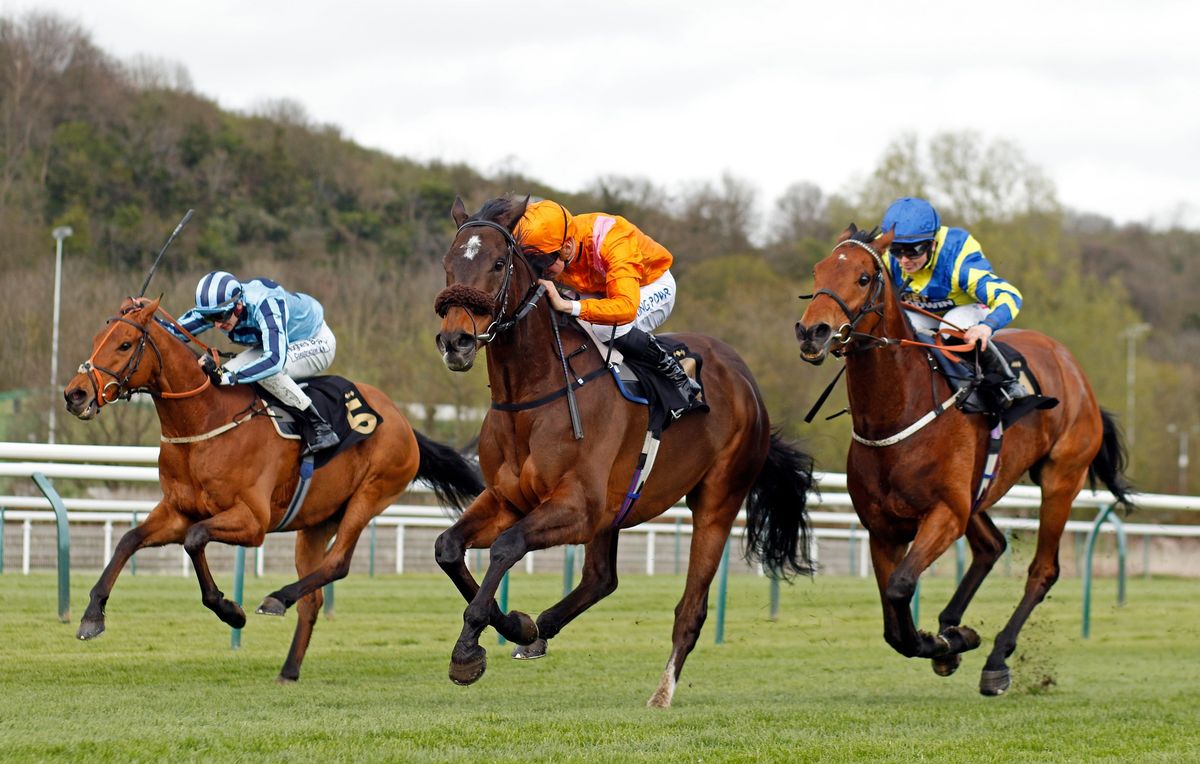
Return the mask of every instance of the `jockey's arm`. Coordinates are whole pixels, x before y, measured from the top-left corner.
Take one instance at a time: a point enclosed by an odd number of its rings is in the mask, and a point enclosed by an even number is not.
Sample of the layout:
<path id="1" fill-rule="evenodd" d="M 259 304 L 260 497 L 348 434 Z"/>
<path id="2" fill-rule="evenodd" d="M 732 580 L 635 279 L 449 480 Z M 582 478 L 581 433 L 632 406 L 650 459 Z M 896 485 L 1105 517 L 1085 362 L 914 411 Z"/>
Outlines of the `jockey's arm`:
<path id="1" fill-rule="evenodd" d="M 212 324 L 196 311 L 192 309 L 184 313 L 178 320 L 179 325 L 192 335 L 198 335 L 212 328 Z M 171 323 L 155 315 L 155 320 L 171 334 L 186 343 L 191 341 Z"/>
<path id="2" fill-rule="evenodd" d="M 253 382 L 282 373 L 286 363 L 288 340 L 286 332 L 287 316 L 286 304 L 281 298 L 268 298 L 256 307 L 257 325 L 262 337 L 262 356 L 253 363 L 238 370 L 234 380 L 239 383 Z"/>

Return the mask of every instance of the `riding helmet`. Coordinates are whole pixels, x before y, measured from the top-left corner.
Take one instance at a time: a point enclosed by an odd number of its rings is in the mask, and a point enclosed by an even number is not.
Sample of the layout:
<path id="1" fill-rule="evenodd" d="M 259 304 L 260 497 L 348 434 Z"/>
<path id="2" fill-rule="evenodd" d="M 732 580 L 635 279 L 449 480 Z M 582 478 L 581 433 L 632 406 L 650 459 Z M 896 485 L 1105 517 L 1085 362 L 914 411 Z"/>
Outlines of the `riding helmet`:
<path id="1" fill-rule="evenodd" d="M 195 310 L 199 313 L 206 315 L 223 313 L 229 311 L 243 294 L 242 286 L 236 277 L 226 271 L 213 271 L 202 278 L 197 285 Z"/>
<path id="2" fill-rule="evenodd" d="M 881 226 L 883 232 L 894 230 L 894 243 L 909 243 L 932 240 L 940 229 L 940 218 L 934 207 L 924 199 L 909 197 L 902 197 L 893 202 L 884 214 Z"/>

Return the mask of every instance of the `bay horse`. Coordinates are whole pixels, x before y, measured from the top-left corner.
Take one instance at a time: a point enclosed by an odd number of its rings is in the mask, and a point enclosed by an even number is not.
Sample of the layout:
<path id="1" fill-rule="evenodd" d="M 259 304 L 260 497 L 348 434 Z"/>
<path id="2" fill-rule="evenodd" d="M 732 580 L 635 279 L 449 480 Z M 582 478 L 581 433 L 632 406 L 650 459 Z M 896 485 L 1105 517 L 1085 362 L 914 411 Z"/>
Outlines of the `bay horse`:
<path id="1" fill-rule="evenodd" d="M 647 408 L 624 400 L 611 378 L 603 357 L 576 322 L 561 327 L 561 345 L 548 301 L 539 305 L 538 277 L 549 263 L 547 256 L 526 256 L 513 233 L 529 200 L 491 199 L 472 217 L 458 198 L 451 209 L 458 231 L 444 259 L 447 286 L 434 306 L 443 319 L 436 340 L 449 370 L 469 370 L 484 345 L 493 406 L 483 420 L 478 456 L 487 488 L 436 541 L 436 560 L 467 601 L 462 632 L 452 652 L 449 675 L 457 684 L 473 684 L 486 670 L 486 655 L 478 636 L 489 623 L 509 641 L 525 647 L 513 657 L 538 657 L 566 624 L 616 589 L 618 531 L 653 519 L 685 496 L 694 518 L 685 591 L 676 608 L 670 655 L 649 707 L 669 707 L 684 664 L 706 619 L 708 592 L 742 502 L 747 500 L 747 557 L 782 575 L 810 572 L 806 495 L 811 483 L 811 458 L 771 432 L 770 418 L 751 372 L 733 349 L 716 339 L 696 334 L 672 335 L 703 356 L 703 383 L 709 412 L 686 414 L 663 432 L 656 464 L 628 516 L 618 517 L 647 434 Z M 585 544 L 585 562 L 578 587 L 534 619 L 520 611 L 501 612 L 494 596 L 505 573 L 528 552 L 565 544 Z M 465 566 L 465 549 L 490 547 L 490 563 L 479 584 Z M 569 363 L 577 380 L 573 385 L 583 437 L 574 439 L 566 396 L 565 365 Z M 563 354 L 560 348 L 585 347 L 588 352 Z"/>
<path id="2" fill-rule="evenodd" d="M 962 653 L 981 644 L 976 631 L 960 625 L 965 609 L 1007 544 L 986 511 L 1027 471 L 1041 490 L 1037 544 L 1021 602 L 997 637 L 981 673 L 980 692 L 987 696 L 1006 692 L 1011 681 L 1006 659 L 1014 652 L 1020 628 L 1059 576 L 1059 543 L 1074 500 L 1086 481 L 1099 479 L 1125 506 L 1132 506 L 1123 473 L 1127 455 L 1111 415 L 1101 410 L 1080 365 L 1063 344 L 1031 330 L 1003 330 L 995 337 L 1022 353 L 1045 395 L 1059 399 L 1058 407 L 1033 411 L 1004 431 L 997 472 L 975 507 L 973 497 L 987 458 L 990 425 L 982 415 L 966 414 L 951 404 L 952 387 L 912 343 L 916 338 L 880 257 L 893 241 L 891 231 L 878 238 L 851 225 L 840 237 L 831 254 L 814 266 L 814 298 L 794 328 L 803 360 L 819 366 L 830 352 L 844 356 L 848 398 L 854 433 L 847 460 L 848 490 L 856 511 L 870 537 L 871 556 L 882 603 L 885 641 L 904 657 L 931 658 L 935 672 L 946 677 L 958 669 Z M 916 630 L 909 606 L 920 574 L 964 533 L 972 551 L 972 562 L 946 608 L 940 614 L 937 635 Z"/>
<path id="3" fill-rule="evenodd" d="M 209 541 L 255 548 L 281 523 L 299 481 L 300 441 L 279 437 L 250 385 L 214 386 L 190 349 L 154 318 L 160 302 L 125 299 L 119 311 L 94 338 L 92 354 L 64 389 L 67 409 L 82 420 L 94 419 L 104 405 L 135 392 L 147 392 L 153 399 L 163 433 L 158 466 L 163 497 L 141 524 L 124 534 L 93 590 L 76 636 L 84 641 L 99 636 L 105 629 L 105 606 L 122 567 L 138 549 L 182 542 L 195 567 L 205 605 L 230 627 L 242 628 L 247 620 L 241 606 L 227 599 L 214 582 L 204 555 Z M 483 489 L 476 469 L 458 453 L 415 432 L 401 412 L 379 389 L 358 383 L 364 402 L 381 416 L 369 437 L 348 447 L 315 472 L 298 514 L 286 526 L 296 533 L 295 564 L 299 580 L 267 596 L 256 612 L 280 616 L 295 603 L 299 615 L 291 647 L 277 680 L 283 683 L 296 681 L 323 598 L 322 586 L 346 576 L 361 530 L 397 498 L 415 477 L 427 481 L 444 502 L 459 508 Z"/>

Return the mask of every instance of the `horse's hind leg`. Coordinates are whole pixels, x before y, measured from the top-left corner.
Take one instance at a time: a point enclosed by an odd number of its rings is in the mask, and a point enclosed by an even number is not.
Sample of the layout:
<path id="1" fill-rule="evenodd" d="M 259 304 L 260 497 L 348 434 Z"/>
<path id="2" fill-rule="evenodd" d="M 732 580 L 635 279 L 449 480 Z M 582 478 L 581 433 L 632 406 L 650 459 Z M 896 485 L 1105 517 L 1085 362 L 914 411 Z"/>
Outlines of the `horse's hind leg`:
<path id="1" fill-rule="evenodd" d="M 151 547 L 180 541 L 187 528 L 187 521 L 172 509 L 160 502 L 149 514 L 143 522 L 123 535 L 101 576 L 90 592 L 89 603 L 82 618 L 77 634 L 78 639 L 88 640 L 100 635 L 105 630 L 105 607 L 119 574 L 130 557 L 138 550 L 144 547 Z"/>
<path id="2" fill-rule="evenodd" d="M 984 580 L 1006 548 L 1004 536 L 984 512 L 978 512 L 969 519 L 965 535 L 972 552 L 971 563 L 951 599 L 939 616 L 939 634 L 945 638 L 952 630 L 959 629 L 963 614 Z M 940 676 L 951 676 L 961 663 L 961 652 L 932 659 L 933 670 Z"/>
<path id="3" fill-rule="evenodd" d="M 1058 549 L 1074 498 L 1085 483 L 1086 470 L 1079 471 L 1077 476 L 1063 475 L 1048 465 L 1042 472 L 1042 500 L 1035 555 L 1029 567 L 1024 595 L 1008 622 L 996 638 L 981 675 L 980 692 L 985 695 L 995 696 L 1004 693 L 1011 684 L 1010 672 L 1005 660 L 1015 651 L 1019 632 L 1032 611 L 1044 598 L 1059 576 Z"/>
<path id="4" fill-rule="evenodd" d="M 749 484 L 730 491 L 726 481 L 707 478 L 687 498 L 693 512 L 693 526 L 685 590 L 675 609 L 675 617 L 672 635 L 672 649 L 658 686 L 647 702 L 649 707 L 669 708 L 686 658 L 694 648 L 707 615 L 708 596 L 712 580 L 717 570 L 736 515 L 749 489 Z"/>
<path id="5" fill-rule="evenodd" d="M 300 671 L 323 600 L 323 591 L 318 589 L 299 600 L 296 606 L 297 614 L 296 630 L 286 659 L 277 679 L 281 684 L 298 681 Z M 320 526 L 299 531 L 296 536 L 295 553 L 295 564 L 298 576 L 302 578 L 316 569 L 325 555 L 326 546 L 336 529 L 336 523 L 331 522 Z"/>
<path id="6" fill-rule="evenodd" d="M 543 657 L 546 652 L 546 641 L 559 633 L 565 625 L 596 603 L 616 590 L 618 581 L 616 565 L 618 529 L 610 529 L 600 533 L 586 545 L 583 569 L 579 585 L 560 601 L 541 613 L 537 619 L 537 639 L 530 645 L 515 645 L 512 656 L 519 659 L 530 659 Z"/>
<path id="7" fill-rule="evenodd" d="M 234 507 L 190 527 L 184 536 L 184 548 L 192 560 L 202 593 L 202 602 L 224 622 L 234 628 L 242 628 L 245 624 L 245 614 L 240 605 L 226 598 L 213 579 L 206 560 L 205 547 L 211 541 L 241 546 L 252 547 L 261 546 L 265 537 L 265 530 L 259 523 L 248 505 L 239 501 Z"/>

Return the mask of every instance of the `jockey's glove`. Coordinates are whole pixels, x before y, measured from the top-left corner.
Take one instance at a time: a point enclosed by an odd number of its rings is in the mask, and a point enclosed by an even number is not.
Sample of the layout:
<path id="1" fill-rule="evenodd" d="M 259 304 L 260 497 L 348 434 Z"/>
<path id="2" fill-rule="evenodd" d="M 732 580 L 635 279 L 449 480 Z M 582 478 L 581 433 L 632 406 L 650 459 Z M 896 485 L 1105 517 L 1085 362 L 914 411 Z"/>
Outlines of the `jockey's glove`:
<path id="1" fill-rule="evenodd" d="M 222 370 L 219 375 L 218 384 L 223 385 L 234 385 L 238 383 L 236 372 L 227 370 Z"/>

